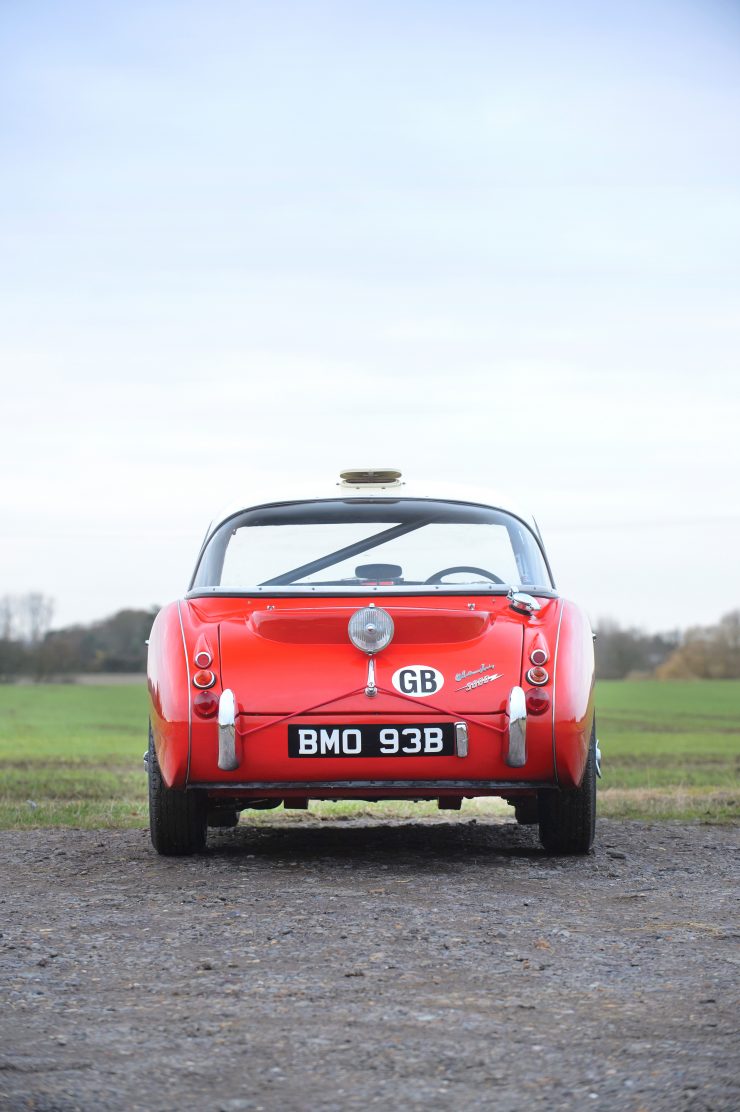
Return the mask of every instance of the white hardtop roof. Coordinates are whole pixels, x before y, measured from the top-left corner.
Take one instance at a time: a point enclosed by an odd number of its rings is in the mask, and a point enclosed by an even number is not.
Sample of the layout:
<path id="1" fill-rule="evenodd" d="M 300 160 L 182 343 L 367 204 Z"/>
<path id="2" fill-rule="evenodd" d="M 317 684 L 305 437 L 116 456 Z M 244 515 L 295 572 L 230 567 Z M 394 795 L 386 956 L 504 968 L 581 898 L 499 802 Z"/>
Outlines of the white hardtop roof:
<path id="1" fill-rule="evenodd" d="M 207 531 L 207 537 L 225 520 L 237 513 L 259 506 L 276 503 L 348 498 L 398 498 L 431 499 L 475 503 L 506 511 L 521 519 L 539 536 L 539 531 L 534 517 L 512 501 L 491 490 L 473 485 L 431 481 L 418 481 L 401 476 L 399 480 L 355 483 L 343 480 L 338 476 L 318 489 L 316 484 L 299 481 L 292 483 L 289 488 L 283 486 L 276 489 L 265 487 L 247 501 L 229 506 L 212 520 Z M 391 469 L 383 469 L 375 474 L 401 474 Z M 366 472 L 370 469 L 352 469 Z"/>

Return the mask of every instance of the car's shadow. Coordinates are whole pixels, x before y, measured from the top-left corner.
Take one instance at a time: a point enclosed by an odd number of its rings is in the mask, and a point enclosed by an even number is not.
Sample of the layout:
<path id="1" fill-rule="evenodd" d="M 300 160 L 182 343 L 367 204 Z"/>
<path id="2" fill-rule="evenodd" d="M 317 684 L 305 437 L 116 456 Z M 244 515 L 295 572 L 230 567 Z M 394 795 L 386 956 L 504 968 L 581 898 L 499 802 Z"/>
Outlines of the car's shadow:
<path id="1" fill-rule="evenodd" d="M 350 824 L 345 822 L 260 825 L 241 824 L 233 830 L 209 832 L 209 857 L 221 859 L 242 856 L 289 863 L 313 861 L 384 865 L 412 864 L 418 867 L 425 862 L 436 867 L 486 859 L 490 863 L 497 860 L 503 864 L 513 859 L 554 860 L 546 856 L 538 841 L 536 826 L 522 827 L 515 823 L 465 822 L 391 822 L 386 824 L 353 820 Z"/>

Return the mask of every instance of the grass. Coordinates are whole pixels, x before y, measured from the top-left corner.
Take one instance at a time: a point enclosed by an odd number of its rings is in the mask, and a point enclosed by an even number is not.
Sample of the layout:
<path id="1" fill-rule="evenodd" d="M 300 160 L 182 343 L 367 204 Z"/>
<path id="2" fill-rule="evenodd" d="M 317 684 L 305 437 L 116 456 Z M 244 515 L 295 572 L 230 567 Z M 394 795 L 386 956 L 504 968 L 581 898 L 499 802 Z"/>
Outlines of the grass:
<path id="1" fill-rule="evenodd" d="M 702 818 L 715 821 L 737 817 L 740 755 L 740 681 L 603 681 L 597 687 L 597 726 L 604 758 L 604 778 L 601 783 L 600 814 L 630 817 Z"/>
<path id="2" fill-rule="evenodd" d="M 134 757 L 142 755 L 147 744 L 148 700 L 144 683 L 97 686 L 69 684 L 0 685 L 0 763 L 15 761 L 79 763 L 89 761 L 104 768 L 111 763 L 130 765 Z"/>
<path id="3" fill-rule="evenodd" d="M 148 706 L 144 685 L 105 686 L 51 685 L 0 686 L 0 827 L 75 826 L 85 828 L 146 826 L 146 782 L 141 758 L 146 745 Z M 600 784 L 599 814 L 615 817 L 700 819 L 722 822 L 737 816 L 740 751 L 740 681 L 653 682 L 600 682 L 597 693 L 598 732 L 603 755 L 604 777 Z M 343 820 L 363 813 L 377 818 L 440 815 L 434 804 L 398 803 L 369 805 L 358 803 L 312 804 L 308 813 L 281 810 L 249 813 L 255 823 Z M 466 800 L 462 810 L 470 816 L 512 814 L 503 800 Z"/>

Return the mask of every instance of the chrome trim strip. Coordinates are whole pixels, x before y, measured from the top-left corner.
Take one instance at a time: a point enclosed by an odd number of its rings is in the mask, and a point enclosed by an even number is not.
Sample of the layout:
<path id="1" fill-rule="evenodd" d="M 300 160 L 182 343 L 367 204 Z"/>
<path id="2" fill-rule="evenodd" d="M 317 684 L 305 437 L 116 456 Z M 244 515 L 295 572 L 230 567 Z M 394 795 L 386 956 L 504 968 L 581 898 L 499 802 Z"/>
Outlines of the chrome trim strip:
<path id="1" fill-rule="evenodd" d="M 524 780 L 402 780 L 282 781 L 269 782 L 265 781 L 241 782 L 224 780 L 216 782 L 194 782 L 188 787 L 209 790 L 233 790 L 255 792 L 268 790 L 276 792 L 298 790 L 310 793 L 311 789 L 336 791 L 374 789 L 411 790 L 423 793 L 449 789 L 462 790 L 506 791 L 515 790 L 529 791 L 553 788 L 552 782 Z"/>
<path id="2" fill-rule="evenodd" d="M 252 587 L 247 589 L 235 589 L 228 587 L 202 587 L 189 589 L 184 596 L 186 600 L 211 597 L 234 598 L 255 598 L 263 596 L 278 598 L 338 598 L 347 599 L 378 595 L 387 598 L 390 607 L 398 598 L 431 595 L 438 597 L 474 596 L 482 598 L 488 596 L 499 597 L 506 596 L 511 587 L 483 587 L 480 583 L 454 585 L 400 585 L 396 587 L 363 585 L 347 587 L 310 587 L 298 588 L 291 586 Z M 560 598 L 556 590 L 532 587 L 531 591 L 536 597 L 550 600 Z"/>
<path id="3" fill-rule="evenodd" d="M 187 676 L 188 690 L 188 751 L 186 773 L 186 783 L 189 779 L 190 773 L 192 742 L 192 701 L 191 678 L 190 668 L 181 609 L 181 600 L 178 600 L 177 604 L 183 644 Z"/>
<path id="4" fill-rule="evenodd" d="M 232 771 L 240 767 L 236 752 L 235 731 L 236 709 L 236 702 L 233 692 L 229 689 L 225 689 L 220 696 L 218 716 L 218 767 L 225 771 Z"/>
<path id="5" fill-rule="evenodd" d="M 468 754 L 468 727 L 466 722 L 461 721 L 454 723 L 455 741 L 455 749 L 457 757 L 465 758 Z"/>
<path id="6" fill-rule="evenodd" d="M 507 703 L 507 713 L 509 718 L 507 747 L 504 755 L 505 763 L 511 767 L 524 767 L 527 758 L 526 741 L 526 722 L 527 718 L 525 693 L 521 687 L 516 686 L 511 689 Z"/>

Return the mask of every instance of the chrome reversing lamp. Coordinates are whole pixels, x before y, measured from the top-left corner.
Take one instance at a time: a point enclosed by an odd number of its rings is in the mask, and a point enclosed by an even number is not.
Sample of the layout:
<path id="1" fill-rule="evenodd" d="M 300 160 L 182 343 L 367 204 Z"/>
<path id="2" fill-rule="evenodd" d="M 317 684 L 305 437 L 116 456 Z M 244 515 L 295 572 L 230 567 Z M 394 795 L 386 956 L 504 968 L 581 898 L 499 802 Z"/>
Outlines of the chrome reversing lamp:
<path id="1" fill-rule="evenodd" d="M 348 626 L 348 632 L 351 642 L 360 650 L 370 655 L 377 654 L 389 645 L 394 635 L 394 624 L 390 615 L 384 610 L 371 605 L 355 612 L 350 619 Z"/>

